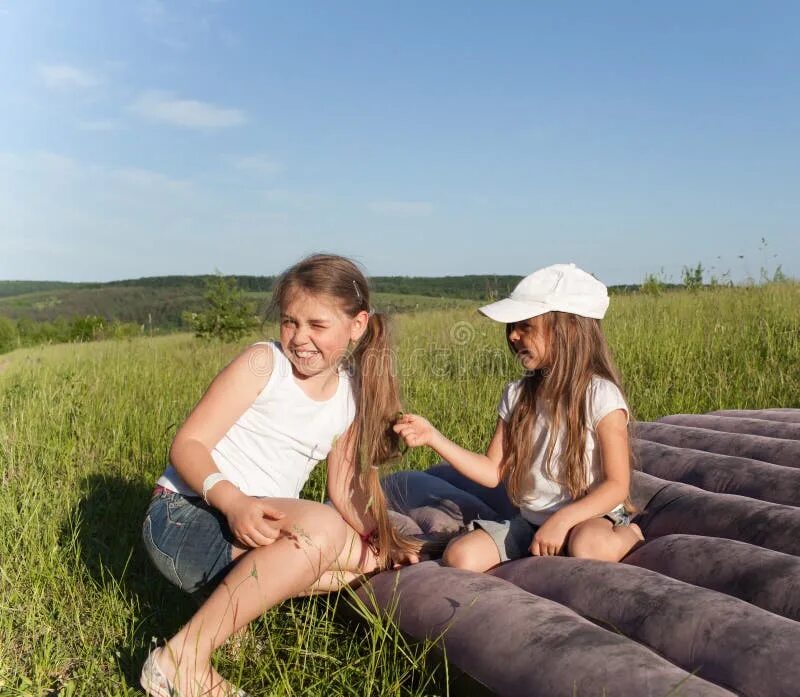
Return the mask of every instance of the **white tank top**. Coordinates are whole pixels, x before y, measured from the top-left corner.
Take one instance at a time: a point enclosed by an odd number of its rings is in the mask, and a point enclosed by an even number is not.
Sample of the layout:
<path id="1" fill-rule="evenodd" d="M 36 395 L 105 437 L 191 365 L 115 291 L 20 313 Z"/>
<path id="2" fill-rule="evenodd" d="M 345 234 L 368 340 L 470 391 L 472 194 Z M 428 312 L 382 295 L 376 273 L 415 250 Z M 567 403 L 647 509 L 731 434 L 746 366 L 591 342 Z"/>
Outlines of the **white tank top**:
<path id="1" fill-rule="evenodd" d="M 314 401 L 302 389 L 293 376 L 291 363 L 277 342 L 258 342 L 272 347 L 274 358 L 272 372 L 267 383 L 251 405 L 238 419 L 210 453 L 219 470 L 245 493 L 254 496 L 297 498 L 315 465 L 327 456 L 336 440 L 347 430 L 355 417 L 355 404 L 350 378 L 345 370 L 339 369 L 336 394 L 326 401 Z M 190 496 L 198 496 L 182 479 L 171 464 L 157 482 L 160 486 Z"/>
<path id="2" fill-rule="evenodd" d="M 567 487 L 547 477 L 544 469 L 551 419 L 551 415 L 537 404 L 537 419 L 533 433 L 535 445 L 529 480 L 531 490 L 524 494 L 519 510 L 523 518 L 535 525 L 542 525 L 550 515 L 569 504 L 572 500 Z M 587 485 L 592 488 L 602 481 L 602 468 L 601 453 L 596 432 L 597 424 L 607 415 L 618 408 L 624 410 L 627 418 L 629 410 L 621 391 L 613 382 L 595 375 L 592 379 L 585 397 L 587 418 L 586 446 L 584 459 Z M 498 406 L 498 414 L 507 424 L 519 398 L 521 381 L 515 381 L 507 385 Z M 560 456 L 566 435 L 566 425 L 562 424 L 553 453 L 553 457 L 556 461 Z"/>

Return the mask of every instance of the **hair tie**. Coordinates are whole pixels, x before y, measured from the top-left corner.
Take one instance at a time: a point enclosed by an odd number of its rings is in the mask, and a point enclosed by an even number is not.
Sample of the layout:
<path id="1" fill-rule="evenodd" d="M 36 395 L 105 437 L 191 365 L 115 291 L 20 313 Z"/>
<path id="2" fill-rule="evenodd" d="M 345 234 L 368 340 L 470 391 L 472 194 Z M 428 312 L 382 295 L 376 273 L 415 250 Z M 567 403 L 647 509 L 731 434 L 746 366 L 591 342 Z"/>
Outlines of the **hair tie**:
<path id="1" fill-rule="evenodd" d="M 370 306 L 369 311 L 368 309 L 368 314 L 370 317 L 376 314 L 376 311 L 374 307 Z"/>

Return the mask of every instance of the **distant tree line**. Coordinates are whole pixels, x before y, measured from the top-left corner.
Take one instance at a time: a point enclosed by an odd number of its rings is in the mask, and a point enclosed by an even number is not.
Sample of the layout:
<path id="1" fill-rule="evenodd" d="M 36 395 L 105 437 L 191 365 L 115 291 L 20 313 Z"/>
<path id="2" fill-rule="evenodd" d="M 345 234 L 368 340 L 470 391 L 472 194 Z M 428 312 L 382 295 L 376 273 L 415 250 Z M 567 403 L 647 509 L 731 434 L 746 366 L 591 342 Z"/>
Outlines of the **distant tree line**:
<path id="1" fill-rule="evenodd" d="M 0 280 L 0 298 L 16 296 L 31 293 L 52 290 L 71 289 L 90 286 L 98 284 L 83 284 L 66 282 L 48 281 L 4 281 Z"/>
<path id="2" fill-rule="evenodd" d="M 76 305 L 102 315 L 107 313 L 105 308 L 113 307 L 113 316 L 135 321 L 133 316 L 123 317 L 126 305 L 131 309 L 129 314 L 137 312 L 136 289 L 147 291 L 138 294 L 152 301 L 155 297 L 164 304 L 164 313 L 169 314 L 168 323 L 179 326 L 181 311 L 199 311 L 203 293 L 210 281 L 220 275 L 207 274 L 190 276 L 174 275 L 121 280 L 103 283 L 71 283 L 11 281 L 0 281 L 0 298 L 52 291 L 60 306 L 68 302 L 71 295 Z M 398 276 L 374 276 L 369 279 L 373 292 L 446 298 L 487 300 L 508 295 L 522 277 L 518 275 L 492 275 L 490 274 L 435 277 Z M 266 294 L 272 290 L 277 276 L 226 275 L 243 293 Z M 638 284 L 610 288 L 615 292 L 630 292 L 640 288 Z M 196 307 L 169 310 L 167 306 L 187 302 L 194 302 Z M 61 315 L 64 306 L 52 314 L 43 311 L 39 318 L 47 320 Z M 0 312 L 14 316 L 13 305 L 2 305 Z M 71 291 L 67 296 L 62 291 Z"/>
<path id="3" fill-rule="evenodd" d="M 439 297 L 452 297 L 470 299 L 485 299 L 509 293 L 522 277 L 514 275 L 466 275 L 462 276 L 428 277 L 400 276 L 374 276 L 370 278 L 370 286 L 374 292 L 420 295 Z M 138 286 L 152 288 L 204 288 L 213 275 L 183 276 L 174 275 L 115 281 L 100 285 L 109 287 L 120 286 Z M 226 275 L 225 277 L 233 280 L 239 289 L 245 292 L 271 292 L 277 276 Z"/>
<path id="4" fill-rule="evenodd" d="M 146 335 L 159 331 L 191 330 L 201 337 L 237 340 L 250 331 L 262 316 L 275 280 L 275 276 L 225 276 L 213 275 L 154 277 L 98 284 L 78 284 L 25 281 L 0 281 L 0 353 L 24 346 Z M 371 279 L 372 289 L 381 296 L 375 300 L 381 310 L 394 312 L 415 311 L 436 307 L 440 309 L 470 300 L 485 301 L 507 296 L 522 277 L 512 275 L 470 275 L 439 277 L 378 276 Z M 669 283 L 663 273 L 647 275 L 642 284 L 611 286 L 608 291 L 615 294 L 637 292 L 655 296 L 675 289 L 698 290 L 732 284 L 727 274 L 705 280 L 706 270 L 699 264 L 684 267 L 681 284 Z M 770 274 L 762 267 L 761 283 L 788 281 L 779 265 Z"/>

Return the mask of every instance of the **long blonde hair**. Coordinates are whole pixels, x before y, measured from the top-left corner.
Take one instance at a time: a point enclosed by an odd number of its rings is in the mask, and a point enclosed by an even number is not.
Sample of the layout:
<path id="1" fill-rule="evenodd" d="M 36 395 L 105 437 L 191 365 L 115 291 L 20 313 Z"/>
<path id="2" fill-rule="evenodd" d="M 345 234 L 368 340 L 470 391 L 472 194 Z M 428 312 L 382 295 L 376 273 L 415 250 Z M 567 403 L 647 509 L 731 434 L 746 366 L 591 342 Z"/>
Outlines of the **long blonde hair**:
<path id="1" fill-rule="evenodd" d="M 420 546 L 415 540 L 400 535 L 390 523 L 386 500 L 380 481 L 380 468 L 398 459 L 400 455 L 400 438 L 392 429 L 401 407 L 389 336 L 388 318 L 383 314 L 372 311 L 367 280 L 354 262 L 344 257 L 327 254 L 314 254 L 303 259 L 281 275 L 273 289 L 272 308 L 283 308 L 293 292 L 300 290 L 334 299 L 345 314 L 352 317 L 365 310 L 369 315 L 365 332 L 346 357 L 353 380 L 357 413 L 351 426 L 348 440 L 357 469 L 357 476 L 354 480 L 368 500 L 368 507 L 377 524 L 379 564 L 388 566 L 391 551 L 417 552 Z"/>
<path id="2" fill-rule="evenodd" d="M 542 326 L 547 338 L 549 367 L 530 372 L 522 379 L 517 401 L 504 432 L 504 456 L 501 465 L 501 476 L 506 485 L 509 496 L 516 505 L 520 505 L 524 494 L 531 491 L 530 466 L 535 454 L 534 430 L 537 419 L 537 404 L 550 418 L 550 431 L 545 452 L 543 472 L 549 478 L 565 486 L 574 500 L 588 492 L 585 458 L 587 425 L 587 393 L 594 375 L 612 381 L 622 392 L 621 380 L 599 320 L 564 312 L 552 311 L 542 315 Z M 566 430 L 557 462 L 553 462 L 553 455 L 562 424 Z M 509 323 L 505 328 L 509 349 L 515 351 L 509 338 L 514 326 Z M 629 510 L 634 510 L 629 496 L 624 503 Z M 628 435 L 628 451 L 632 454 L 630 432 L 629 428 Z"/>

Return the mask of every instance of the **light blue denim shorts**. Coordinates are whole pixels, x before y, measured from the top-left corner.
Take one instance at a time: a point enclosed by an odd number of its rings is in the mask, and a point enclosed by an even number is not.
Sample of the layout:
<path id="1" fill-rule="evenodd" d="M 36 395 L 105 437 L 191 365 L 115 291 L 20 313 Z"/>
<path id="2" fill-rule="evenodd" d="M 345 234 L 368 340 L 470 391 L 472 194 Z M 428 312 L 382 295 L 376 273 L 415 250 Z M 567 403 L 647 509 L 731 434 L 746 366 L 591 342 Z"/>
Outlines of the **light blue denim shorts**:
<path id="1" fill-rule="evenodd" d="M 232 556 L 234 540 L 224 515 L 204 502 L 201 497 L 190 497 L 158 487 L 151 500 L 142 527 L 144 545 L 155 566 L 165 578 L 182 590 L 198 597 L 212 589 L 227 573 L 232 565 Z"/>
<path id="2" fill-rule="evenodd" d="M 529 549 L 535 534 L 539 526 L 531 523 L 518 514 L 512 519 L 499 521 L 475 519 L 468 526 L 469 530 L 480 529 L 487 533 L 492 539 L 498 550 L 501 562 L 522 558 L 530 555 Z M 630 525 L 633 515 L 621 504 L 602 517 L 611 521 L 614 527 Z"/>

